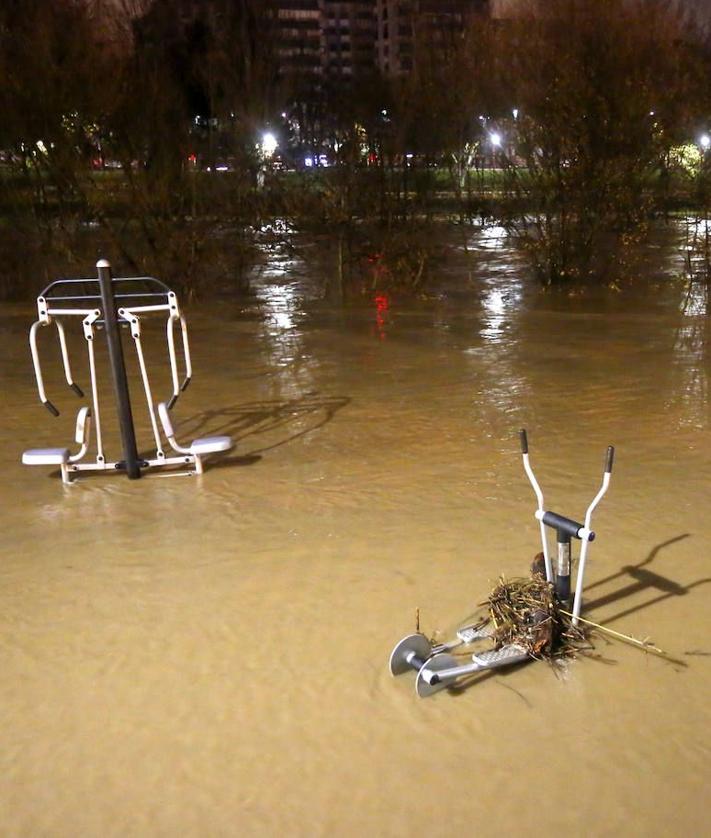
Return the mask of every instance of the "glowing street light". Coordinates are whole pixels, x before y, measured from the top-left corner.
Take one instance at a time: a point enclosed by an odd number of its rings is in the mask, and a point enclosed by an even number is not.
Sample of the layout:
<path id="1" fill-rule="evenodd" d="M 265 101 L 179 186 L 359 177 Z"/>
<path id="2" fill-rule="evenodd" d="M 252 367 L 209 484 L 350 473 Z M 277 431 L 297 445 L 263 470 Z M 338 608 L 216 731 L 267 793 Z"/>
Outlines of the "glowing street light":
<path id="1" fill-rule="evenodd" d="M 270 132 L 267 132 L 262 135 L 261 148 L 264 157 L 269 158 L 273 156 L 278 146 L 278 142 L 274 134 Z"/>
<path id="2" fill-rule="evenodd" d="M 711 137 L 707 134 L 702 134 L 699 140 L 699 144 L 704 151 L 707 151 L 711 145 Z"/>
<path id="3" fill-rule="evenodd" d="M 495 149 L 501 147 L 502 139 L 501 135 L 497 132 L 493 132 L 489 134 L 489 140 L 491 144 Z"/>

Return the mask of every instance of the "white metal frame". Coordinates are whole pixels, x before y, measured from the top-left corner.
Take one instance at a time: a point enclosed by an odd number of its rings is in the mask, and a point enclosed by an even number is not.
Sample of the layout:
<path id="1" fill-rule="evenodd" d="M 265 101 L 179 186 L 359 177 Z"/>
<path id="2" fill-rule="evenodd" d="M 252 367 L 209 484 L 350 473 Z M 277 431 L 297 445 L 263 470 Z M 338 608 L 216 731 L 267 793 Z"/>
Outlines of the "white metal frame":
<path id="1" fill-rule="evenodd" d="M 141 468 L 156 468 L 181 465 L 193 466 L 194 473 L 203 474 L 203 458 L 209 454 L 227 451 L 234 445 L 228 436 L 210 437 L 194 440 L 185 448 L 176 442 L 168 412 L 191 381 L 192 371 L 187 322 L 179 306 L 176 294 L 161 282 L 151 277 L 118 278 L 118 282 L 148 282 L 157 284 L 159 291 L 116 294 L 117 299 L 129 298 L 137 304 L 118 307 L 118 318 L 129 325 L 138 362 L 156 453 L 142 462 Z M 52 289 L 61 286 L 96 284 L 97 279 L 60 280 L 50 285 L 37 299 L 38 319 L 30 327 L 29 342 L 39 400 L 56 416 L 59 412 L 47 396 L 37 340 L 38 329 L 54 324 L 57 331 L 66 383 L 80 396 L 84 395 L 73 378 L 63 318 L 81 317 L 87 350 L 92 406 L 80 408 L 75 437 L 82 447 L 73 456 L 64 448 L 32 449 L 23 453 L 23 463 L 30 465 L 59 465 L 63 482 L 70 483 L 72 472 L 89 471 L 118 471 L 121 463 L 106 458 L 103 441 L 94 344 L 97 328 L 103 318 L 99 294 L 53 294 Z M 160 420 L 167 440 L 178 456 L 166 456 L 163 444 L 141 336 L 141 316 L 166 313 L 166 339 L 172 386 L 171 400 L 159 404 Z M 181 384 L 174 334 L 177 323 L 180 328 L 184 376 Z M 96 456 L 94 461 L 81 462 L 88 452 L 92 415 L 94 420 Z M 162 298 L 156 303 L 136 302 L 143 298 Z M 70 305 L 84 302 L 92 302 L 88 308 Z M 82 440 L 79 439 L 79 420 L 82 416 Z"/>
<path id="2" fill-rule="evenodd" d="M 545 564 L 546 577 L 547 581 L 552 583 L 554 579 L 551 560 L 548 547 L 546 530 L 542 518 L 545 510 L 543 493 L 536 479 L 531 466 L 527 450 L 523 455 L 523 462 L 525 471 L 531 484 L 537 499 L 538 507 L 536 514 L 540 524 L 540 532 Z"/>
<path id="3" fill-rule="evenodd" d="M 577 625 L 579 621 L 580 613 L 582 606 L 582 596 L 584 581 L 585 568 L 588 546 L 591 540 L 588 536 L 582 539 L 580 552 L 576 585 L 572 614 L 573 614 L 572 621 L 573 625 Z M 590 529 L 592 514 L 594 510 L 608 489 L 611 477 L 611 472 L 606 469 L 603 475 L 602 486 L 587 509 L 584 521 L 584 529 L 590 534 Z"/>
<path id="4" fill-rule="evenodd" d="M 582 602 L 585 569 L 589 543 L 594 539 L 595 535 L 591 528 L 592 516 L 595 509 L 607 491 L 610 482 L 614 448 L 609 446 L 607 452 L 605 468 L 601 487 L 586 510 L 583 526 L 577 532 L 577 536 L 581 541 L 577 578 L 572 611 L 572 624 L 578 626 Z M 554 582 L 554 577 L 548 547 L 546 527 L 543 521 L 546 511 L 544 507 L 543 494 L 530 465 L 527 447 L 527 441 L 524 442 L 526 450 L 522 452 L 524 468 L 537 498 L 538 507 L 533 515 L 540 522 L 540 530 L 546 570 L 546 577 L 549 582 Z M 525 431 L 522 431 L 523 439 L 526 440 Z"/>

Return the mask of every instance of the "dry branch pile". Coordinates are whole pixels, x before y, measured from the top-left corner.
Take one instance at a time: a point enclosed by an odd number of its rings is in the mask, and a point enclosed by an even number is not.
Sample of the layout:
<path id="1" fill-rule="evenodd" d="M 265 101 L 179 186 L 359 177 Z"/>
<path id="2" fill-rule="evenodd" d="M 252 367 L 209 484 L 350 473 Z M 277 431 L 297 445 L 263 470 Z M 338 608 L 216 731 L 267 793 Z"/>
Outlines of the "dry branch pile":
<path id="1" fill-rule="evenodd" d="M 591 648 L 586 633 L 580 626 L 574 627 L 569 616 L 564 613 L 551 584 L 539 576 L 531 578 L 501 579 L 482 605 L 488 607 L 489 617 L 497 647 L 509 644 L 522 645 L 534 658 L 549 659 L 574 656 L 578 653 Z"/>

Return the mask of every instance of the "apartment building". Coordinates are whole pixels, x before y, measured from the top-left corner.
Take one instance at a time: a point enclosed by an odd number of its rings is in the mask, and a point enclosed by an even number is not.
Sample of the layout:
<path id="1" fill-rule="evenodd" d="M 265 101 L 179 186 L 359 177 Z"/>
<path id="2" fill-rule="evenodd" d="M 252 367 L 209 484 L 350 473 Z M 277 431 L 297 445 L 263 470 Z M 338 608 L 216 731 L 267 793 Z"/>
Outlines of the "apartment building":
<path id="1" fill-rule="evenodd" d="M 275 4 L 275 31 L 277 42 L 276 52 L 282 74 L 291 77 L 310 79 L 321 77 L 323 73 L 322 46 L 322 0 L 279 0 Z"/>
<path id="2" fill-rule="evenodd" d="M 321 0 L 322 24 L 322 44 L 324 69 L 327 77 L 346 79 L 358 74 L 368 74 L 376 68 L 376 46 L 377 36 L 375 0 Z"/>
<path id="3" fill-rule="evenodd" d="M 300 82 L 299 86 L 324 82 L 342 82 L 377 71 L 387 76 L 406 74 L 413 68 L 417 45 L 424 42 L 443 48 L 467 26 L 473 15 L 486 13 L 494 0 L 252 0 L 252 13 L 262 12 L 270 34 L 274 39 L 275 55 L 281 75 Z M 170 7 L 175 28 L 184 27 L 197 19 L 219 19 L 219 5 L 215 9 L 209 0 L 166 0 L 131 0 L 145 10 L 142 19 L 146 24 Z M 242 13 L 248 17 L 250 0 L 243 0 Z M 119 0 L 99 0 L 105 4 Z"/>
<path id="4" fill-rule="evenodd" d="M 425 42 L 443 47 L 466 27 L 474 15 L 487 14 L 490 0 L 275 0 L 277 14 L 280 63 L 285 74 L 344 80 L 376 69 L 386 75 L 404 74 L 412 70 L 417 43 Z"/>
<path id="5" fill-rule="evenodd" d="M 403 75 L 413 70 L 418 44 L 426 43 L 436 48 L 445 49 L 448 43 L 462 33 L 476 15 L 488 15 L 490 0 L 375 0 L 377 67 L 386 75 Z"/>

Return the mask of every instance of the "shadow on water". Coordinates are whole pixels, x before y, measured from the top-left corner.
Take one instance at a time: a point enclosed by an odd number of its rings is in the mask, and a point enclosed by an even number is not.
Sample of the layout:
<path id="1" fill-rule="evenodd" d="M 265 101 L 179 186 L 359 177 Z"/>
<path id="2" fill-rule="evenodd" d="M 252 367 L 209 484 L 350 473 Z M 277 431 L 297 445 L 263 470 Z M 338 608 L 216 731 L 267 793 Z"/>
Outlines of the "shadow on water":
<path id="1" fill-rule="evenodd" d="M 458 697 L 463 695 L 474 687 L 494 678 L 496 684 L 510 690 L 514 693 L 530 708 L 533 706 L 523 693 L 511 685 L 506 683 L 507 678 L 513 675 L 524 667 L 529 666 L 533 661 L 533 659 L 502 668 L 493 670 L 487 670 L 464 677 L 459 681 L 447 687 L 446 690 L 452 697 Z"/>
<path id="2" fill-rule="evenodd" d="M 309 394 L 299 398 L 285 400 L 253 402 L 200 412 L 180 423 L 178 435 L 182 438 L 196 438 L 206 433 L 208 428 L 211 435 L 222 434 L 231 436 L 237 445 L 252 437 L 256 445 L 255 449 L 244 453 L 238 458 L 230 458 L 223 461 L 226 465 L 231 461 L 252 462 L 265 452 L 280 447 L 321 428 L 333 419 L 338 411 L 350 403 L 350 397 L 322 396 Z M 260 443 L 258 437 L 274 434 L 276 439 Z"/>
<path id="3" fill-rule="evenodd" d="M 586 610 L 593 610 L 647 591 L 660 592 L 657 596 L 642 603 L 624 610 L 605 620 L 606 625 L 661 602 L 671 597 L 687 595 L 692 589 L 711 582 L 711 577 L 699 579 L 685 586 L 646 567 L 654 561 L 661 550 L 690 537 L 690 533 L 684 533 L 659 544 L 652 549 L 644 560 L 637 564 L 622 567 L 619 571 L 588 586 L 586 590 L 617 580 L 631 579 L 629 583 L 618 589 L 595 600 L 586 602 Z"/>

